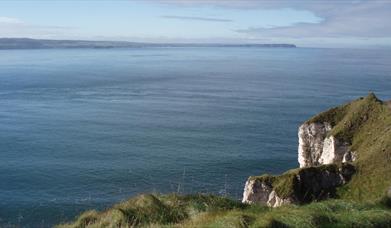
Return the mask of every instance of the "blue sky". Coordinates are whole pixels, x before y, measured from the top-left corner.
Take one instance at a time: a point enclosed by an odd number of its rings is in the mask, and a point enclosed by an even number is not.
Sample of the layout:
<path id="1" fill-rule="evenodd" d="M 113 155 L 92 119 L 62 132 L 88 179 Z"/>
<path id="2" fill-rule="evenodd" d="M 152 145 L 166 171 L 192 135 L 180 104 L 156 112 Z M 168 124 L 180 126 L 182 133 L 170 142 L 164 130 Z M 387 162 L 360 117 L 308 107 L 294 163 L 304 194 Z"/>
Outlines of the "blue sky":
<path id="1" fill-rule="evenodd" d="M 122 0 L 106 1 L 102 0 L 46 1 L 0 1 L 0 37 L 23 37 L 57 39 L 122 40 L 144 42 L 192 42 L 247 43 L 294 43 L 301 46 L 335 47 L 380 46 L 391 46 L 391 1 L 386 0 L 382 1 L 372 0 L 363 1 L 353 0 L 337 1 L 303 0 L 277 1 L 235 0 L 143 0 Z"/>

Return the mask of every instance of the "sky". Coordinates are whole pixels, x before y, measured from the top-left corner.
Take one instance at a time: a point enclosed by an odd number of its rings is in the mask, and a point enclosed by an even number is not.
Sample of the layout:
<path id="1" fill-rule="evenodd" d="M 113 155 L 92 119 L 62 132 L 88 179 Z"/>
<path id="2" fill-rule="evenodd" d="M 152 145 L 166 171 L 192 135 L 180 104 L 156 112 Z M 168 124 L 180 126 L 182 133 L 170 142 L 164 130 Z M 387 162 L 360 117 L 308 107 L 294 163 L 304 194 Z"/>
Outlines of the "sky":
<path id="1" fill-rule="evenodd" d="M 203 43 L 290 43 L 305 47 L 386 47 L 391 46 L 391 0 L 331 0 L 327 1 L 317 0 L 184 0 L 75 0 L 71 1 L 59 0 L 44 1 L 26 0 L 0 0 L 0 37 L 22 37 L 52 39 L 113 40 L 142 42 Z"/>

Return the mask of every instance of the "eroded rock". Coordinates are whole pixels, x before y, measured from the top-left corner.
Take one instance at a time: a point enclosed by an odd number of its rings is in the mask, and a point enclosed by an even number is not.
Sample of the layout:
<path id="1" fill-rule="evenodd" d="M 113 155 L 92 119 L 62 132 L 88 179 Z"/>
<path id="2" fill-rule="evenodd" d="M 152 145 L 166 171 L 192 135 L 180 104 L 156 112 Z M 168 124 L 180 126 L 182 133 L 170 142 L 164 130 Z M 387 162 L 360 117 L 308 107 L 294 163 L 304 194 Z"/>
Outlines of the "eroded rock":
<path id="1" fill-rule="evenodd" d="M 315 165 L 320 165 L 319 160 L 322 154 L 323 149 L 324 141 L 328 133 L 331 129 L 331 125 L 326 122 L 324 123 L 305 123 L 299 127 L 298 138 L 299 136 L 298 160 L 301 167 L 307 167 Z"/>
<path id="2" fill-rule="evenodd" d="M 278 207 L 286 204 L 290 204 L 295 202 L 294 198 L 289 197 L 285 198 L 282 198 L 278 196 L 277 192 L 273 190 L 269 195 L 268 201 L 266 202 L 267 206 L 272 207 Z"/>
<path id="3" fill-rule="evenodd" d="M 272 191 L 272 186 L 270 182 L 260 181 L 259 181 L 255 179 L 248 179 L 245 185 L 242 202 L 245 203 L 262 202 L 266 202 L 269 200 L 269 196 Z"/>
<path id="4" fill-rule="evenodd" d="M 353 154 L 349 149 L 350 145 L 349 144 L 340 140 L 329 134 L 332 129 L 331 125 L 326 122 L 321 123 L 305 123 L 300 126 L 298 135 L 299 139 L 298 158 L 299 163 L 301 167 L 308 167 L 326 164 L 329 164 L 345 162 L 351 162 L 355 160 L 354 152 Z"/>

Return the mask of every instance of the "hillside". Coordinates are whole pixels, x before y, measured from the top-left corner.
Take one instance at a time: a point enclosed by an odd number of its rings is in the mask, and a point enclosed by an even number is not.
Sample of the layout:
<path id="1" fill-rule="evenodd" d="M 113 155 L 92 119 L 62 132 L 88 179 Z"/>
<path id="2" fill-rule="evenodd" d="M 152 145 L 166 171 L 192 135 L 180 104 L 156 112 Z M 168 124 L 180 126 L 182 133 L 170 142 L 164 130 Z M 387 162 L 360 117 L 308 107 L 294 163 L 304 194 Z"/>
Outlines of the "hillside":
<path id="1" fill-rule="evenodd" d="M 271 209 L 265 206 L 243 204 L 236 201 L 220 197 L 209 195 L 190 195 L 186 196 L 170 195 L 141 195 L 113 206 L 112 208 L 102 212 L 93 211 L 88 211 L 82 214 L 72 223 L 59 225 L 58 228 L 94 227 L 225 227 L 298 227 L 302 228 L 311 227 L 361 227 L 391 227 L 391 204 L 387 207 L 384 202 L 370 203 L 362 203 L 350 202 L 339 200 L 330 200 L 322 202 L 314 203 L 303 206 L 284 206 Z"/>
<path id="2" fill-rule="evenodd" d="M 350 144 L 350 150 L 356 153 L 357 159 L 353 163 L 358 171 L 345 186 L 338 190 L 339 197 L 345 199 L 349 199 L 361 201 L 375 200 L 382 196 L 387 188 L 391 186 L 391 112 L 387 102 L 383 102 L 376 97 L 372 92 L 367 97 L 359 99 L 347 104 L 320 114 L 308 121 L 311 122 L 323 121 L 327 120 L 333 123 L 333 128 L 329 134 Z"/>
<path id="3" fill-rule="evenodd" d="M 103 212 L 89 211 L 82 214 L 73 223 L 63 224 L 58 227 L 127 227 L 131 226 L 164 227 L 391 227 L 391 114 L 389 103 L 380 101 L 373 93 L 358 99 L 347 104 L 331 109 L 312 118 L 299 127 L 299 160 L 301 168 L 290 170 L 279 176 L 265 175 L 250 177 L 246 184 L 243 203 L 226 198 L 210 195 L 141 195 L 118 204 Z"/>

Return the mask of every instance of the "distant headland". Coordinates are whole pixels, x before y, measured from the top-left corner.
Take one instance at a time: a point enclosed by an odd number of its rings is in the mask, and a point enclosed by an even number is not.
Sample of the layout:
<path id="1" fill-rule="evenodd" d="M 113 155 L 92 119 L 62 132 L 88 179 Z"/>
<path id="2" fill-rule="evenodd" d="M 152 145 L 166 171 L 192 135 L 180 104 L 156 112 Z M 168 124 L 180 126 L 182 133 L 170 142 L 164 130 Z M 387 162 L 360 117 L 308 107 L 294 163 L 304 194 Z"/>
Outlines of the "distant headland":
<path id="1" fill-rule="evenodd" d="M 139 42 L 117 41 L 100 41 L 78 40 L 56 40 L 42 39 L 20 38 L 0 38 L 0 49 L 48 49 L 67 48 L 65 49 L 74 48 L 132 48 L 155 47 L 252 47 L 275 48 L 294 48 L 297 46 L 293 44 L 286 44 L 280 43 L 272 44 L 235 44 L 213 43 L 155 43 Z"/>

